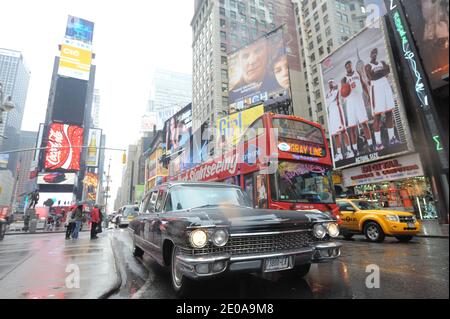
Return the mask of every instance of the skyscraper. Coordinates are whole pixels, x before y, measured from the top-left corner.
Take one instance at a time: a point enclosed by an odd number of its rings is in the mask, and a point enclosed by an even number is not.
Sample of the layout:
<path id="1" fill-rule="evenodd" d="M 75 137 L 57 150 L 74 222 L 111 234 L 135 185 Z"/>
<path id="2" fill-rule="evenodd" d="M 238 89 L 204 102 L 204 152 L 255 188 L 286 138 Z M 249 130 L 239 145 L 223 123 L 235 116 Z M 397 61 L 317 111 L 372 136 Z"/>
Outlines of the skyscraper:
<path id="1" fill-rule="evenodd" d="M 228 0 L 196 0 L 195 5 L 195 13 L 191 23 L 193 34 L 193 108 L 194 130 L 198 129 L 206 122 L 213 124 L 218 117 L 229 110 L 228 90 L 229 88 L 228 55 L 247 45 L 281 26 L 284 26 L 284 40 L 289 58 L 291 89 L 294 113 L 300 116 L 306 116 L 308 110 L 304 107 L 306 96 L 299 51 L 299 43 L 297 35 L 293 5 L 291 0 L 252 0 L 248 1 Z"/>
<path id="2" fill-rule="evenodd" d="M 154 74 L 153 83 L 153 96 L 154 108 L 158 118 L 158 122 L 163 123 L 180 109 L 192 101 L 192 75 L 175 72 L 167 70 L 157 69 Z"/>
<path id="3" fill-rule="evenodd" d="M 304 61 L 304 78 L 306 85 L 308 115 L 312 120 L 321 124 L 327 128 L 328 122 L 326 117 L 325 100 L 320 77 L 320 63 L 323 59 L 365 27 L 366 19 L 364 0 L 332 0 L 328 1 L 310 0 L 293 0 L 294 4 L 299 36 L 302 50 L 302 61 Z"/>
<path id="4" fill-rule="evenodd" d="M 16 149 L 20 142 L 20 134 L 29 84 L 31 74 L 24 61 L 23 55 L 17 51 L 5 49 L 0 49 L 0 82 L 3 88 L 4 96 L 11 96 L 15 107 L 12 111 L 3 113 L 2 123 L 0 125 L 0 135 L 8 138 L 0 138 L 0 151 Z M 15 175 L 18 158 L 18 154 L 10 154 L 7 167 Z"/>

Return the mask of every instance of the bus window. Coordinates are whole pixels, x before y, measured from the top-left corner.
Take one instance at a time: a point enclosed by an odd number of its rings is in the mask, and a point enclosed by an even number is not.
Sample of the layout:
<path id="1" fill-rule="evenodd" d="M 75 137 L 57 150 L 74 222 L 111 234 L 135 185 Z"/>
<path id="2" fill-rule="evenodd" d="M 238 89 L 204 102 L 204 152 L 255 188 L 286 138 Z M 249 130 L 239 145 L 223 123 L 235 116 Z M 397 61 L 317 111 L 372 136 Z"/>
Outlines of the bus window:
<path id="1" fill-rule="evenodd" d="M 231 185 L 234 185 L 239 186 L 238 180 L 238 176 L 234 176 L 229 178 L 228 178 L 223 181 L 223 183 Z"/>
<path id="2" fill-rule="evenodd" d="M 266 175 L 260 175 L 256 173 L 256 201 L 258 208 L 263 209 L 269 208 L 268 207 L 268 198 L 266 184 L 267 186 L 267 180 Z"/>
<path id="3" fill-rule="evenodd" d="M 253 206 L 255 205 L 254 198 L 254 185 L 253 174 L 249 174 L 244 177 L 244 190 L 247 194 Z"/>

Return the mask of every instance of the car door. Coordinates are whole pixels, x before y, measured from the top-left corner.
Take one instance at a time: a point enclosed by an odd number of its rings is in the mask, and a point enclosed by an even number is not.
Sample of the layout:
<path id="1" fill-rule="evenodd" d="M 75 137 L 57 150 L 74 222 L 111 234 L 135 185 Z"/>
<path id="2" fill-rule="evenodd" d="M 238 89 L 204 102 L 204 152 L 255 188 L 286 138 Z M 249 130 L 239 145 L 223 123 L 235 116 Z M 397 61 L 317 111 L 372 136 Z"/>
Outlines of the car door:
<path id="1" fill-rule="evenodd" d="M 167 188 L 163 187 L 159 189 L 156 202 L 155 201 L 155 206 L 154 211 L 151 215 L 151 219 L 149 221 L 149 231 L 152 238 L 151 244 L 153 251 L 153 255 L 157 260 L 162 261 L 163 254 L 162 253 L 162 245 L 161 238 L 162 240 L 160 225 L 162 224 L 161 220 L 167 195 Z"/>
<path id="2" fill-rule="evenodd" d="M 341 226 L 346 229 L 354 231 L 358 231 L 358 220 L 356 215 L 357 211 L 357 209 L 349 202 L 338 202 L 338 205 L 341 212 L 342 218 L 342 224 Z"/>

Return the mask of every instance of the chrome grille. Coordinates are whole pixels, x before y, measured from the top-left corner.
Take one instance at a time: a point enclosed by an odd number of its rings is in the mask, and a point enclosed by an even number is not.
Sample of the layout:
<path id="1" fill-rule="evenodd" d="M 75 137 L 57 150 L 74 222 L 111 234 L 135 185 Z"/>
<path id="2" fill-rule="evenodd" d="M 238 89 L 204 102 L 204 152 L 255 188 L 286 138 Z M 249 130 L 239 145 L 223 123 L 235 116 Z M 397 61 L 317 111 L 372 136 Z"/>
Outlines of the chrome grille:
<path id="1" fill-rule="evenodd" d="M 401 223 L 415 223 L 413 216 L 399 216 L 399 219 Z"/>
<path id="2" fill-rule="evenodd" d="M 227 253 L 234 256 L 264 253 L 268 253 L 287 250 L 296 249 L 304 247 L 309 247 L 314 241 L 314 237 L 311 231 L 303 231 L 305 232 L 284 233 L 265 235 L 237 236 L 231 237 L 226 246 L 222 247 L 215 247 L 211 242 L 204 249 L 182 249 L 183 253 L 191 255 L 204 255 L 220 253 Z"/>

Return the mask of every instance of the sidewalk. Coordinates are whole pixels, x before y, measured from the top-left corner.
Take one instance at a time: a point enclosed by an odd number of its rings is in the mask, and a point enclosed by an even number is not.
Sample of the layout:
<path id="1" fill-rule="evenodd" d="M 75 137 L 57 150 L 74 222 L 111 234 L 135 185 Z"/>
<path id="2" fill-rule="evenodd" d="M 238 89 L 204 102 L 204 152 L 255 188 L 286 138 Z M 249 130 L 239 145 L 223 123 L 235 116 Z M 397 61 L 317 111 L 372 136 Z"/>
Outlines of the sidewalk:
<path id="1" fill-rule="evenodd" d="M 99 234 L 99 240 L 90 240 L 89 233 L 81 233 L 79 240 L 65 240 L 64 235 L 59 233 L 45 235 L 39 234 L 31 234 L 24 236 L 6 236 L 4 241 L 0 243 L 0 299 L 92 299 L 105 298 L 120 287 L 121 279 L 116 267 L 114 253 L 109 232 Z"/>
<path id="2" fill-rule="evenodd" d="M 449 238 L 449 226 L 448 224 L 444 225 L 438 223 L 440 222 L 436 221 L 422 221 L 422 230 L 420 234 L 417 236 L 422 237 Z"/>

